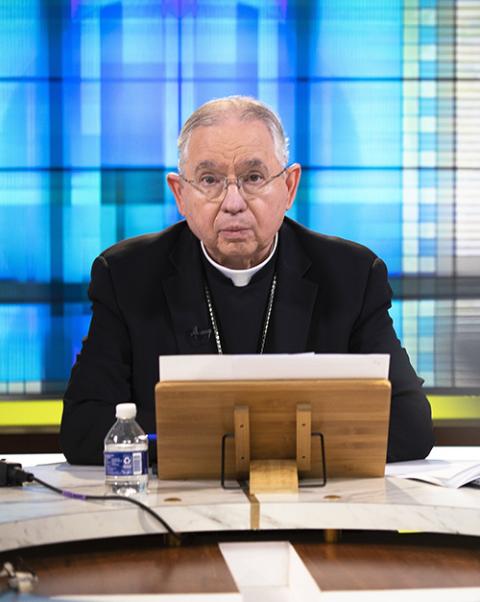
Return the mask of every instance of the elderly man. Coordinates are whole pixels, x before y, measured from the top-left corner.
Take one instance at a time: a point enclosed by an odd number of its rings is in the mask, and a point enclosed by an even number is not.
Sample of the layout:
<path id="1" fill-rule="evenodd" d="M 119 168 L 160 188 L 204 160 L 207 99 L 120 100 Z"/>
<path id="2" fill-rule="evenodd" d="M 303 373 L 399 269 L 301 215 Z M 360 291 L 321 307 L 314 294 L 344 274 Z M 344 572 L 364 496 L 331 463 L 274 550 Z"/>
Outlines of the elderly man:
<path id="1" fill-rule="evenodd" d="M 188 118 L 179 136 L 179 173 L 168 173 L 167 180 L 184 220 L 160 233 L 125 240 L 104 251 L 94 262 L 89 290 L 93 314 L 88 336 L 74 367 L 65 397 L 60 440 L 67 459 L 73 463 L 102 463 L 103 438 L 114 421 L 114 405 L 120 402 L 136 402 L 139 422 L 147 432 L 154 432 L 154 386 L 158 379 L 158 355 L 212 353 L 390 353 L 391 361 L 392 399 L 387 460 L 394 461 L 426 457 L 433 444 L 430 408 L 407 356 L 396 336 L 388 312 L 392 298 L 384 263 L 370 250 L 352 242 L 315 233 L 285 217 L 295 198 L 301 174 L 300 164 L 288 165 L 287 142 L 279 118 L 263 103 L 247 97 L 231 97 L 207 102 Z"/>

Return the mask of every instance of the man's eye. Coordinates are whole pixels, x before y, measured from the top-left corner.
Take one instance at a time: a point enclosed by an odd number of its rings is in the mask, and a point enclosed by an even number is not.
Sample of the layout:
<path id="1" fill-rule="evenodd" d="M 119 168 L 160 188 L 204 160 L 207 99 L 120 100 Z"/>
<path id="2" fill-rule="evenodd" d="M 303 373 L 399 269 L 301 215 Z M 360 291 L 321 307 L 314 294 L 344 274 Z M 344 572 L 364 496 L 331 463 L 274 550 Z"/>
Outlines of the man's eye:
<path id="1" fill-rule="evenodd" d="M 252 172 L 252 173 L 247 174 L 244 178 L 245 183 L 250 184 L 256 185 L 260 184 L 264 182 L 264 178 L 262 174 L 256 172 Z"/>
<path id="2" fill-rule="evenodd" d="M 220 180 L 219 177 L 213 174 L 206 174 L 201 176 L 199 181 L 200 185 L 208 187 L 209 186 L 217 185 Z"/>

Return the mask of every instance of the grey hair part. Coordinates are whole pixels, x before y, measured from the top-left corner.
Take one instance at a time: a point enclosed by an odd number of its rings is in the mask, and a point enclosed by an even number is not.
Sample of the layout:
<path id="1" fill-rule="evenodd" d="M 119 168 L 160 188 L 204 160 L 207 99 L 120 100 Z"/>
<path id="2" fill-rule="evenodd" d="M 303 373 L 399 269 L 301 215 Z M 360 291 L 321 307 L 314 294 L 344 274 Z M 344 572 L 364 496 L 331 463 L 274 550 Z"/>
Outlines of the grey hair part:
<path id="1" fill-rule="evenodd" d="M 281 164 L 285 167 L 288 163 L 289 153 L 289 143 L 278 115 L 264 103 L 254 98 L 246 96 L 229 96 L 208 101 L 193 112 L 184 124 L 179 135 L 177 143 L 178 151 L 178 167 L 181 172 L 188 154 L 188 147 L 191 135 L 194 129 L 201 126 L 211 126 L 219 124 L 223 120 L 232 115 L 238 116 L 240 120 L 258 120 L 264 123 L 270 131 L 274 144 L 275 153 Z"/>

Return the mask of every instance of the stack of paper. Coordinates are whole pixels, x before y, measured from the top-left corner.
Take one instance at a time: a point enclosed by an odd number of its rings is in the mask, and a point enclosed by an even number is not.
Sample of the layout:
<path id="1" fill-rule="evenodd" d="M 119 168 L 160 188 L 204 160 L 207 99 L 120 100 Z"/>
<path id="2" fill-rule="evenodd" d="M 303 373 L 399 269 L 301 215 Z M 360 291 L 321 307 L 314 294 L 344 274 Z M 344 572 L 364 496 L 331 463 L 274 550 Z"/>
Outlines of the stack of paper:
<path id="1" fill-rule="evenodd" d="M 407 462 L 399 462 L 386 465 L 385 475 L 403 478 L 415 479 L 450 488 L 457 488 L 480 479 L 480 462 L 475 460 L 471 461 L 450 461 L 435 459 L 429 459 L 425 460 L 418 460 Z"/>
<path id="2" fill-rule="evenodd" d="M 386 354 L 317 354 L 309 353 L 305 354 L 224 355 L 186 355 L 160 356 L 159 361 L 160 381 L 251 380 L 295 379 L 387 379 L 388 375 L 390 355 Z"/>

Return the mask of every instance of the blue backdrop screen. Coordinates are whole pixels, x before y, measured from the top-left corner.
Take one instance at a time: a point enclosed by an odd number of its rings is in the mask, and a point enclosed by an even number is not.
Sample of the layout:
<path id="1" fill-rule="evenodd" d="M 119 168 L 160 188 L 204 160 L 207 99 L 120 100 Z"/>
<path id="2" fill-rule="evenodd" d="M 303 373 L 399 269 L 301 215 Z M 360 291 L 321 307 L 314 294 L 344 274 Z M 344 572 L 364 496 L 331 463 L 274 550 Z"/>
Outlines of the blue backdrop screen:
<path id="1" fill-rule="evenodd" d="M 474 192 L 480 182 L 480 153 L 472 133 L 478 130 L 474 115 L 480 111 L 480 81 L 469 38 L 480 16 L 477 3 L 436 0 L 207 1 L 129 0 L 27 0 L 0 4 L 0 394 L 20 396 L 61 392 L 90 321 L 86 291 L 92 260 L 105 248 L 123 238 L 163 229 L 179 218 L 164 175 L 176 167 L 176 137 L 183 121 L 205 100 L 231 94 L 250 94 L 270 104 L 280 115 L 291 141 L 291 159 L 301 163 L 304 171 L 299 194 L 290 216 L 315 230 L 352 239 L 369 246 L 387 262 L 396 299 L 391 315 L 414 363 L 431 388 L 480 389 L 480 376 L 471 354 L 479 356 L 480 310 L 480 212 Z"/>

